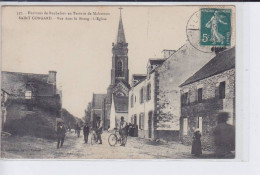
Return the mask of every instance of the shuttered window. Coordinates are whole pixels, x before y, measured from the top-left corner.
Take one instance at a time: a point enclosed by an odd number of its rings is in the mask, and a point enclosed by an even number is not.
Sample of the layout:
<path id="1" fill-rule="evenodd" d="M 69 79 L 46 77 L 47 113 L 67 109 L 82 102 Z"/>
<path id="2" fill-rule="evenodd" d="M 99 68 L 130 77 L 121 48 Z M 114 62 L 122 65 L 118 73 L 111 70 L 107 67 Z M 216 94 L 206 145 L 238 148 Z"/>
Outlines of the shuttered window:
<path id="1" fill-rule="evenodd" d="M 224 99 L 225 97 L 225 84 L 226 86 L 225 82 L 221 82 L 219 85 L 219 99 Z"/>
<path id="2" fill-rule="evenodd" d="M 201 103 L 202 101 L 202 92 L 203 92 L 202 88 L 199 88 L 198 91 L 198 102 Z"/>
<path id="3" fill-rule="evenodd" d="M 144 129 L 144 114 L 142 113 L 140 113 L 139 118 L 139 129 L 142 130 Z"/>
<path id="4" fill-rule="evenodd" d="M 187 135 L 188 133 L 188 120 L 189 119 L 185 118 L 183 120 L 183 135 Z"/>
<path id="5" fill-rule="evenodd" d="M 198 117 L 197 123 L 197 127 L 200 131 L 202 135 L 202 120 L 203 122 L 202 117 Z"/>
<path id="6" fill-rule="evenodd" d="M 144 92 L 143 88 L 141 88 L 140 93 L 140 103 L 143 103 L 144 101 Z"/>
<path id="7" fill-rule="evenodd" d="M 131 108 L 133 108 L 133 105 L 134 101 L 133 103 L 134 97 L 135 96 L 131 95 Z"/>
<path id="8" fill-rule="evenodd" d="M 188 103 L 188 92 L 186 92 L 182 94 L 181 97 L 181 104 L 183 105 L 187 105 Z"/>
<path id="9" fill-rule="evenodd" d="M 151 100 L 151 84 L 148 84 L 147 87 L 147 100 Z"/>

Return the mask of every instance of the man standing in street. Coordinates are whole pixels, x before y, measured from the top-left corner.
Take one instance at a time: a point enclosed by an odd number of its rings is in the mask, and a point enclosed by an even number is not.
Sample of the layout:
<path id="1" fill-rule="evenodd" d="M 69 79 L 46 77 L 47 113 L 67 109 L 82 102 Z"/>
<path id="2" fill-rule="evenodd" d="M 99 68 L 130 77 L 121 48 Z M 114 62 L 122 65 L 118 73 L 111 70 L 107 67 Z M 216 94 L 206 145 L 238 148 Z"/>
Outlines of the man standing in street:
<path id="1" fill-rule="evenodd" d="M 98 119 L 96 125 L 97 123 L 96 128 L 97 128 L 96 131 L 97 137 L 97 141 L 99 141 L 99 144 L 102 144 L 102 138 L 101 137 L 103 125 L 102 121 L 100 118 Z"/>
<path id="2" fill-rule="evenodd" d="M 83 128 L 84 139 L 85 143 L 88 143 L 89 129 L 89 127 L 87 123 L 86 123 Z"/>
<path id="3" fill-rule="evenodd" d="M 62 122 L 59 122 L 57 125 L 57 149 L 58 149 L 63 146 L 64 141 L 65 137 L 65 133 L 66 131 L 64 126 Z"/>
<path id="4" fill-rule="evenodd" d="M 227 121 L 229 117 L 229 113 L 225 112 L 221 112 L 218 116 L 218 123 L 214 131 L 214 135 L 215 149 L 216 149 L 215 152 L 216 157 L 221 158 L 227 157 L 233 153 L 230 152 L 235 150 L 235 130 L 234 126 L 227 124 Z"/>
<path id="5" fill-rule="evenodd" d="M 121 146 L 125 146 L 126 142 L 125 144 L 126 141 L 127 133 L 127 123 L 128 122 L 124 121 L 124 117 L 121 117 L 121 119 L 119 127 L 119 133 L 122 139 L 120 147 Z"/>

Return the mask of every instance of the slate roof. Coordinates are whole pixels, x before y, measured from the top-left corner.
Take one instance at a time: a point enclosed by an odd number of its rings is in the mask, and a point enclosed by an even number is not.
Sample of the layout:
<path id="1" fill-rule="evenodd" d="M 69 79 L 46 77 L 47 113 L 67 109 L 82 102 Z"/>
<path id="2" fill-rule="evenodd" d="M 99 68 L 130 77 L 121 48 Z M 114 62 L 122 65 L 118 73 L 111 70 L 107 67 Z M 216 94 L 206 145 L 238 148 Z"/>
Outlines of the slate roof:
<path id="1" fill-rule="evenodd" d="M 102 107 L 102 103 L 106 97 L 108 95 L 104 94 L 93 94 L 92 103 L 92 108 L 95 109 L 101 109 Z"/>
<path id="2" fill-rule="evenodd" d="M 199 70 L 193 75 L 189 78 L 183 83 L 179 86 L 181 87 L 186 85 L 212 76 L 223 72 L 233 68 L 235 68 L 235 47 L 228 49 L 219 53 L 212 59 Z"/>
<path id="3" fill-rule="evenodd" d="M 122 113 L 128 112 L 128 97 L 118 96 L 113 95 L 115 110 L 117 113 L 121 113 L 124 112 Z"/>
<path id="4" fill-rule="evenodd" d="M 149 62 L 151 65 L 157 65 L 155 64 L 159 65 L 163 63 L 166 59 L 164 58 L 151 58 L 150 57 Z"/>
<path id="5" fill-rule="evenodd" d="M 146 79 L 147 76 L 144 74 L 133 74 L 133 79 L 135 80 L 139 80 L 131 87 L 135 87 L 136 86 Z"/>
<path id="6" fill-rule="evenodd" d="M 10 72 L 2 71 L 2 73 L 1 88 L 6 91 L 11 95 L 18 96 L 24 96 L 24 91 L 28 90 L 29 89 L 33 90 L 34 94 L 37 96 L 53 96 L 54 92 L 54 88 L 52 84 L 47 83 L 48 79 L 48 74 L 36 74 L 28 73 Z"/>
<path id="7" fill-rule="evenodd" d="M 146 78 L 146 75 L 144 74 L 133 74 L 132 76 L 133 80 L 140 80 Z"/>

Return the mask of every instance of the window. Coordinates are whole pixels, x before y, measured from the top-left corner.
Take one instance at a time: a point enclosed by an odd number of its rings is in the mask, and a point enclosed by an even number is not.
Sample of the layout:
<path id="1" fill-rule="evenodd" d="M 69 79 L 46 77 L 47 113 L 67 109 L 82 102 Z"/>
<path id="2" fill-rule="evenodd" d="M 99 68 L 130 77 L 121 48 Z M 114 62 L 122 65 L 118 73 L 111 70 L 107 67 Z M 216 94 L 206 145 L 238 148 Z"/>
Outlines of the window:
<path id="1" fill-rule="evenodd" d="M 188 133 L 188 122 L 187 118 L 184 118 L 183 121 L 183 135 L 187 135 Z"/>
<path id="2" fill-rule="evenodd" d="M 134 124 L 137 125 L 137 117 L 138 116 L 134 115 Z"/>
<path id="3" fill-rule="evenodd" d="M 117 63 L 116 67 L 116 71 L 117 77 L 121 77 L 122 75 L 123 65 L 121 60 L 118 60 Z"/>
<path id="4" fill-rule="evenodd" d="M 143 88 L 141 88 L 140 93 L 140 103 L 143 103 L 144 101 L 144 92 Z"/>
<path id="5" fill-rule="evenodd" d="M 221 82 L 219 86 L 219 99 L 224 99 L 225 97 L 225 82 Z"/>
<path id="6" fill-rule="evenodd" d="M 142 130 L 144 129 L 144 115 L 142 112 L 139 116 L 139 129 Z"/>
<path id="7" fill-rule="evenodd" d="M 202 88 L 199 88 L 198 91 L 198 102 L 201 103 L 202 101 Z"/>
<path id="8" fill-rule="evenodd" d="M 202 134 L 202 117 L 198 117 L 197 120 L 197 127 L 200 131 Z"/>
<path id="9" fill-rule="evenodd" d="M 151 84 L 148 84 L 147 87 L 147 100 L 151 100 Z"/>
<path id="10" fill-rule="evenodd" d="M 188 103 L 188 92 L 184 93 L 181 95 L 181 104 L 183 105 L 187 105 Z"/>
<path id="11" fill-rule="evenodd" d="M 131 106 L 133 109 L 133 95 L 131 95 Z"/>
<path id="12" fill-rule="evenodd" d="M 25 99 L 32 99 L 32 92 L 30 91 L 25 91 Z"/>

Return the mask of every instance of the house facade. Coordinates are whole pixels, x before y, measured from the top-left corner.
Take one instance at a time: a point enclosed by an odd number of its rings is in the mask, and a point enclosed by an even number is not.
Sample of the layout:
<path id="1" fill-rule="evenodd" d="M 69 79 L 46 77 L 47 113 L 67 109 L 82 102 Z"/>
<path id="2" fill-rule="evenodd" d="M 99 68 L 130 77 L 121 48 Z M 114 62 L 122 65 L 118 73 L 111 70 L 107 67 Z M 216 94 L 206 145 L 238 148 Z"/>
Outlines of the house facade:
<path id="1" fill-rule="evenodd" d="M 190 43 L 186 43 L 168 57 L 164 63 L 161 66 L 157 68 L 155 72 L 156 78 L 156 97 L 157 128 L 160 137 L 166 137 L 163 135 L 171 135 L 171 132 L 175 136 L 180 129 L 179 119 L 181 115 L 181 100 L 180 102 L 181 95 L 179 89 L 179 85 L 198 70 L 215 56 L 215 53 L 204 53 L 194 48 Z"/>
<path id="2" fill-rule="evenodd" d="M 3 130 L 10 132 L 15 132 L 20 129 L 25 129 L 20 131 L 24 133 L 36 134 L 34 133 L 38 130 L 34 130 L 35 124 L 39 122 L 48 130 L 50 131 L 45 134 L 50 134 L 49 137 L 54 137 L 56 122 L 57 118 L 61 118 L 61 96 L 59 91 L 56 86 L 56 71 L 51 71 L 47 74 L 34 74 L 28 73 L 8 72 L 2 71 L 1 91 L 2 97 L 2 110 Z M 13 128 L 16 124 L 21 126 L 18 128 Z"/>
<path id="3" fill-rule="evenodd" d="M 154 85 L 154 73 L 152 73 L 148 79 L 147 77 L 142 75 L 142 77 L 138 76 L 139 75 L 134 75 L 132 81 L 133 84 L 129 92 L 129 102 L 128 106 L 129 114 L 128 122 L 130 123 L 138 126 L 138 136 L 142 138 L 148 138 L 155 139 L 154 130 L 155 132 L 154 119 L 154 104 L 155 106 L 154 97 L 154 90 L 155 92 Z"/>
<path id="4" fill-rule="evenodd" d="M 165 58 L 159 59 L 149 59 L 147 66 L 147 74 L 142 78 L 139 76 L 133 76 L 131 88 L 129 92 L 129 122 L 137 123 L 139 129 L 138 132 L 139 137 L 146 138 L 172 140 L 177 140 L 179 137 L 180 124 L 179 119 L 181 115 L 181 110 L 179 85 L 186 79 L 193 74 L 214 57 L 215 53 L 204 53 L 197 50 L 188 43 L 177 50 L 163 50 Z"/>
<path id="5" fill-rule="evenodd" d="M 199 129 L 201 131 L 202 135 L 201 139 L 203 147 L 206 148 L 211 149 L 213 145 L 213 131 L 217 124 L 217 116 L 219 112 L 224 111 L 229 113 L 230 117 L 228 121 L 229 124 L 235 125 L 235 47 L 218 53 L 217 55 L 193 75 L 180 85 L 181 99 L 181 106 L 180 129 L 180 136 L 183 143 L 187 144 L 191 144 L 193 134 L 195 129 Z"/>

